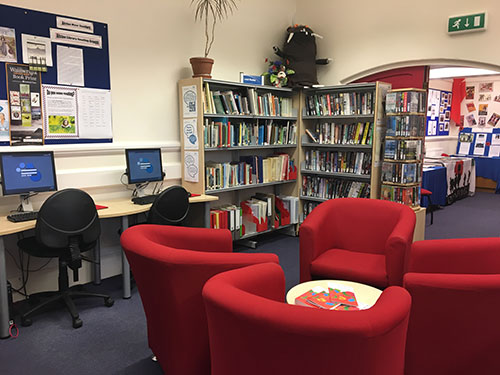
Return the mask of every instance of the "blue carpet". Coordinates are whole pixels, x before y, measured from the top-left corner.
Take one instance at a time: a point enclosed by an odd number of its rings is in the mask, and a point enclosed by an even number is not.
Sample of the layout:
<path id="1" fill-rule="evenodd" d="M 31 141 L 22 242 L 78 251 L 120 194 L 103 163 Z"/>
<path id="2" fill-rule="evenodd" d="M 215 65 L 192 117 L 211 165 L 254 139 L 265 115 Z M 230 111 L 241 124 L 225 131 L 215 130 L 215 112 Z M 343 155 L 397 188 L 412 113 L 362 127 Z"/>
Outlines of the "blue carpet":
<path id="1" fill-rule="evenodd" d="M 70 315 L 62 308 L 50 311 L 34 317 L 32 327 L 20 327 L 20 336 L 16 339 L 0 340 L 0 374 L 5 375 L 31 374 L 44 375 L 56 375 L 61 374 L 84 375 L 93 374 L 156 375 L 163 374 L 158 364 L 150 360 L 151 353 L 147 344 L 146 322 L 140 298 L 135 287 L 132 292 L 132 298 L 128 300 L 121 299 L 121 277 L 117 276 L 103 281 L 102 285 L 98 287 L 89 284 L 88 289 L 110 294 L 115 300 L 114 307 L 106 308 L 100 300 L 78 300 L 77 304 L 83 324 L 82 328 L 76 330 L 72 328 Z M 500 196 L 488 193 L 478 193 L 473 197 L 467 198 L 434 212 L 434 225 L 429 225 L 431 216 L 427 214 L 426 239 L 477 237 L 498 237 L 500 233 Z M 251 249 L 235 246 L 235 251 L 250 252 L 270 252 L 278 254 L 280 261 L 285 273 L 287 290 L 299 282 L 299 242 L 297 237 L 292 237 L 281 234 L 270 234 L 258 238 L 259 242 L 257 249 Z"/>

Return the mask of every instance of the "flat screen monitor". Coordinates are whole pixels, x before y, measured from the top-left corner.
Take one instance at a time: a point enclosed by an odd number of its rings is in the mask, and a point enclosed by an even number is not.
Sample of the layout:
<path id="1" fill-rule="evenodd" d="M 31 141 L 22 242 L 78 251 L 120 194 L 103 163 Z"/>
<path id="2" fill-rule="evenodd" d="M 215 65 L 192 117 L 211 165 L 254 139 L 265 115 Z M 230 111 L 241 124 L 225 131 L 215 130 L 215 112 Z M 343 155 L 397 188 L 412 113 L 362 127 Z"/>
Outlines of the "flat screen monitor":
<path id="1" fill-rule="evenodd" d="M 136 184 L 154 181 L 162 181 L 164 176 L 162 167 L 161 150 L 159 149 L 125 149 L 126 157 L 128 180 L 130 184 Z"/>
<path id="2" fill-rule="evenodd" d="M 49 151 L 42 151 L 38 152 L 18 152 L 0 153 L 0 168 L 2 189 L 4 195 L 25 194 L 32 192 L 38 192 L 53 191 L 57 190 L 57 184 L 53 152 Z"/>

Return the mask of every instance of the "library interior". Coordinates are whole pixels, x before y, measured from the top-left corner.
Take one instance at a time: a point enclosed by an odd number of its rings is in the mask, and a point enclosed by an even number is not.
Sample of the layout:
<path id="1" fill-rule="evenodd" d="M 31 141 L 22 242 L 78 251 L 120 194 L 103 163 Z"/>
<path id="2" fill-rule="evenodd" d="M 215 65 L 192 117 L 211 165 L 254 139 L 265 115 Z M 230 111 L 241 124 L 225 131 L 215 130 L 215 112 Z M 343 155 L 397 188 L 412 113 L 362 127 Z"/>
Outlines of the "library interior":
<path id="1" fill-rule="evenodd" d="M 467 2 L 425 0 L 403 6 L 396 0 L 348 2 L 321 0 L 199 0 L 132 2 L 3 0 L 0 11 L 0 373 L 228 375 L 329 373 L 340 369 L 357 374 L 499 374 L 500 327 L 497 322 L 500 285 L 500 53 L 493 47 L 500 32 L 500 5 L 486 0 Z"/>

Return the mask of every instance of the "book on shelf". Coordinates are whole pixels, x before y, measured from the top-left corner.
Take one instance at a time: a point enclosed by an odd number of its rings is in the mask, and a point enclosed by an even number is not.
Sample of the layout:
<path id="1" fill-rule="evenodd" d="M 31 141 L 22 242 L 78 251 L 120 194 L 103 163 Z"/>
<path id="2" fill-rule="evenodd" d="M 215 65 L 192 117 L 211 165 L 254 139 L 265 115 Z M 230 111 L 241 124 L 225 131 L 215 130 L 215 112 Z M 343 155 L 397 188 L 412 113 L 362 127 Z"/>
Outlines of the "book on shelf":
<path id="1" fill-rule="evenodd" d="M 203 127 L 204 145 L 209 148 L 254 146 L 271 145 L 291 145 L 296 144 L 297 132 L 297 127 L 296 122 L 289 121 L 277 123 L 272 121 L 266 121 L 266 123 L 253 123 L 242 121 L 230 121 L 226 118 L 211 120 L 206 117 Z"/>
<path id="2" fill-rule="evenodd" d="M 218 89 L 212 90 L 208 82 L 204 82 L 203 98 L 204 104 L 204 110 L 206 114 L 237 115 L 283 116 L 284 117 L 293 117 L 292 101 L 291 97 L 281 96 L 271 92 L 260 93 L 254 88 L 239 87 L 236 85 L 229 90 L 226 88 L 220 89 L 225 86 L 216 85 Z"/>
<path id="3" fill-rule="evenodd" d="M 408 184 L 419 183 L 421 180 L 421 172 L 422 172 L 420 163 L 399 163 L 383 162 L 382 167 L 382 171 L 381 173 L 383 182 L 390 182 L 395 183 Z"/>
<path id="4" fill-rule="evenodd" d="M 373 122 L 337 123 L 332 123 L 326 122 L 316 124 L 314 132 L 308 129 L 305 130 L 308 135 L 317 143 L 322 144 L 342 144 L 365 145 L 371 145 L 373 141 Z"/>
<path id="5" fill-rule="evenodd" d="M 422 153 L 422 140 L 416 140 L 394 139 L 386 139 L 385 144 L 384 159 L 401 160 L 420 160 Z"/>
<path id="6" fill-rule="evenodd" d="M 372 92 L 328 92 L 330 93 L 318 94 L 319 93 L 307 95 L 305 101 L 306 106 L 305 110 L 307 116 L 326 116 L 349 115 L 369 115 L 373 114 L 374 106 L 374 97 Z"/>
<path id="7" fill-rule="evenodd" d="M 227 229 L 231 231 L 233 239 L 239 239 L 242 235 L 241 231 L 242 223 L 242 210 L 240 206 L 234 205 L 225 205 L 225 206 L 210 209 L 210 227 L 214 229 Z"/>
<path id="8" fill-rule="evenodd" d="M 392 201 L 400 203 L 411 206 L 419 206 L 420 202 L 420 186 L 410 186 L 406 187 L 404 186 L 400 186 L 386 185 L 382 184 L 381 189 L 381 199 L 386 200 Z"/>
<path id="9" fill-rule="evenodd" d="M 316 150 L 307 150 L 304 152 L 305 158 L 304 168 L 308 171 L 335 172 L 340 173 L 351 173 L 359 175 L 369 175 L 371 172 L 371 161 L 372 157 L 371 153 L 366 152 L 344 151 L 328 151 Z"/>
<path id="10" fill-rule="evenodd" d="M 318 176 L 302 175 L 302 196 L 307 197 L 323 199 L 327 199 L 351 197 L 368 198 L 370 197 L 370 183 L 334 178 L 327 178 Z"/>
<path id="11" fill-rule="evenodd" d="M 425 137 L 425 120 L 426 120 L 424 116 L 387 116 L 387 125 L 386 136 L 395 137 Z"/>
<path id="12" fill-rule="evenodd" d="M 426 93 L 422 91 L 413 91 L 412 92 L 410 88 L 408 91 L 400 91 L 388 92 L 386 95 L 386 113 L 400 113 L 404 112 L 419 113 L 425 113 L 427 104 L 426 99 Z"/>

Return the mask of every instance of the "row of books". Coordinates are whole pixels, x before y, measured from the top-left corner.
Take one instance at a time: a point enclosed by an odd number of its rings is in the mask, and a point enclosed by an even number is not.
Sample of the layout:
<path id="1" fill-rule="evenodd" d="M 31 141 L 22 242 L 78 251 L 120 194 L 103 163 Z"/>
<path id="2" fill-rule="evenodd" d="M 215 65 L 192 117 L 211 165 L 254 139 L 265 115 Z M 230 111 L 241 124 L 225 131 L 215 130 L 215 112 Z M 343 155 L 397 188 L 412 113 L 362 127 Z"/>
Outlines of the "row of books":
<path id="1" fill-rule="evenodd" d="M 306 176 L 302 176 L 302 196 L 326 199 L 350 197 L 370 198 L 370 184 L 361 182 L 334 178 L 327 178 L 316 176 Z"/>
<path id="2" fill-rule="evenodd" d="M 384 182 L 401 183 L 406 184 L 417 183 L 421 181 L 422 170 L 421 169 L 422 164 L 418 163 L 399 163 L 383 162 L 382 167 L 382 181 Z"/>
<path id="3" fill-rule="evenodd" d="M 353 289 L 349 286 L 341 285 L 332 282 L 328 282 L 327 287 L 317 286 L 295 298 L 295 304 L 301 306 L 312 307 L 330 310 L 353 311 L 361 310 L 359 305 Z"/>
<path id="4" fill-rule="evenodd" d="M 208 82 L 204 82 L 204 110 L 205 114 L 238 115 L 280 116 L 289 117 L 293 116 L 292 111 L 292 98 L 288 97 L 277 96 L 269 92 L 259 94 L 254 88 L 242 88 L 237 91 L 233 90 L 220 91 L 218 90 L 211 90 Z"/>
<path id="5" fill-rule="evenodd" d="M 242 210 L 241 206 L 235 205 L 226 205 L 218 208 L 210 209 L 210 227 L 216 229 L 226 229 L 230 230 L 234 239 L 239 239 L 243 234 L 243 219 Z"/>
<path id="6" fill-rule="evenodd" d="M 206 189 L 210 190 L 226 188 L 237 186 L 288 180 L 296 178 L 296 168 L 293 161 L 288 154 L 284 153 L 265 158 L 261 156 L 241 156 L 239 162 L 225 162 L 221 163 L 207 162 L 205 170 L 206 172 Z"/>
<path id="7" fill-rule="evenodd" d="M 402 140 L 386 139 L 385 144 L 384 159 L 399 160 L 420 160 L 422 153 L 422 140 Z"/>
<path id="8" fill-rule="evenodd" d="M 316 124 L 315 132 L 311 132 L 308 128 L 306 132 L 313 142 L 321 144 L 346 144 L 367 145 L 371 145 L 373 141 L 373 123 L 367 122 L 366 123 L 359 122 L 350 124 L 342 123 L 343 124 L 328 123 Z"/>
<path id="9" fill-rule="evenodd" d="M 425 125 L 426 117 L 422 116 L 389 116 L 387 119 L 387 127 L 386 136 L 403 137 L 425 137 Z"/>
<path id="10" fill-rule="evenodd" d="M 369 115 L 374 113 L 374 97 L 373 92 L 333 92 L 331 93 L 307 95 L 305 101 L 306 109 L 306 115 L 311 116 L 324 116 L 347 115 Z"/>
<path id="11" fill-rule="evenodd" d="M 320 204 L 320 202 L 305 202 L 304 201 L 303 206 L 302 220 L 305 220 L 308 215 L 312 212 L 314 208 Z"/>
<path id="12" fill-rule="evenodd" d="M 372 158 L 371 153 L 348 151 L 332 151 L 310 150 L 305 150 L 305 169 L 312 171 L 337 172 L 350 173 L 361 175 L 367 175 L 371 173 L 371 162 Z"/>
<path id="13" fill-rule="evenodd" d="M 239 239 L 246 234 L 251 234 L 256 233 L 290 224 L 296 224 L 299 222 L 298 207 L 298 197 L 286 196 L 276 196 L 273 194 L 261 193 L 257 193 L 252 197 L 242 202 L 238 205 L 231 204 L 210 209 L 210 227 L 216 229 L 227 229 L 231 231 L 234 240 Z"/>
<path id="14" fill-rule="evenodd" d="M 258 146 L 265 145 L 276 145 L 297 144 L 297 127 L 295 122 L 286 121 L 286 124 L 280 124 L 270 121 L 265 124 L 260 124 L 240 122 L 235 124 L 225 119 L 222 121 L 213 121 L 205 118 L 205 123 L 203 128 L 204 142 L 205 147 L 213 148 L 218 147 Z"/>
<path id="15" fill-rule="evenodd" d="M 425 113 L 427 104 L 426 99 L 426 93 L 419 91 L 399 91 L 395 92 L 388 92 L 386 96 L 386 113 L 399 113 L 404 112 L 421 113 Z"/>
<path id="16" fill-rule="evenodd" d="M 420 191 L 420 186 L 402 187 L 382 184 L 381 191 L 381 199 L 400 203 L 411 206 L 416 206 L 420 205 L 420 198 L 421 200 Z"/>

